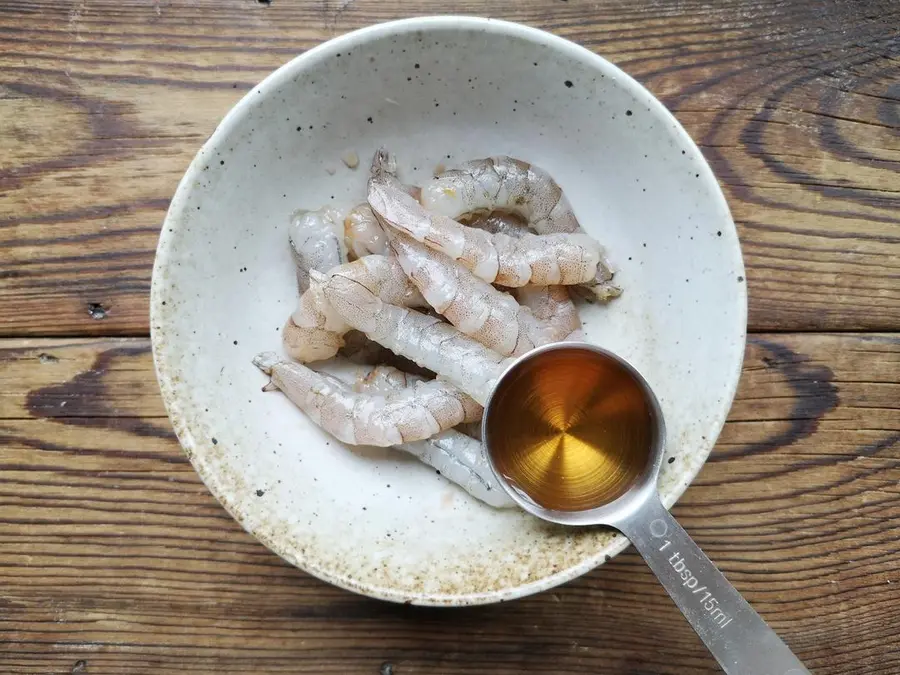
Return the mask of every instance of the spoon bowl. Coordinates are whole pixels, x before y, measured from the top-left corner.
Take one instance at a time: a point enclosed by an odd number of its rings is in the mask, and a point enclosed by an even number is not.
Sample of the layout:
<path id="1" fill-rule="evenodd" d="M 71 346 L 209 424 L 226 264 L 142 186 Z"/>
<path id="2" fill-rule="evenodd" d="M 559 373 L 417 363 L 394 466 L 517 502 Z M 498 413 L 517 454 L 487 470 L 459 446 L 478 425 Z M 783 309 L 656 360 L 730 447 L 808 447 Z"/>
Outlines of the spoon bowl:
<path id="1" fill-rule="evenodd" d="M 532 351 L 522 357 L 499 378 L 486 404 L 482 434 L 493 467 L 511 498 L 523 508 L 545 520 L 566 525 L 614 525 L 633 511 L 635 502 L 643 499 L 645 490 L 655 488 L 664 455 L 665 425 L 660 405 L 649 384 L 633 366 L 602 347 L 585 343 L 556 343 Z"/>

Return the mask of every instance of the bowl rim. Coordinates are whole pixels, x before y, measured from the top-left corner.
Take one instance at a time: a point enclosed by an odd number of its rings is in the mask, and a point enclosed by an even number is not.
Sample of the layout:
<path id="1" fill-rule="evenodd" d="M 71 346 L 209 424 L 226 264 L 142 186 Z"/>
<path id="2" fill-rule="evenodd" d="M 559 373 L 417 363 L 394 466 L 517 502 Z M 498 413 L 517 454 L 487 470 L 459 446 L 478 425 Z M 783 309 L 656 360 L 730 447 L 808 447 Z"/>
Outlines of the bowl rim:
<path id="1" fill-rule="evenodd" d="M 429 606 L 473 606 L 512 600 L 553 588 L 583 575 L 625 550 L 631 543 L 619 533 L 609 544 L 586 556 L 577 564 L 531 582 L 483 592 L 448 594 L 404 591 L 370 584 L 333 572 L 326 566 L 321 566 L 314 556 L 291 549 L 248 521 L 219 479 L 217 472 L 196 449 L 194 434 L 183 416 L 179 398 L 172 389 L 167 348 L 162 338 L 163 272 L 167 266 L 178 215 L 183 211 L 205 157 L 229 135 L 257 96 L 273 91 L 320 59 L 379 38 L 421 30 L 446 29 L 478 30 L 517 38 L 556 50 L 616 78 L 620 85 L 634 92 L 643 93 L 652 113 L 669 123 L 679 141 L 694 149 L 702 161 L 698 171 L 734 232 L 736 270 L 744 276 L 744 262 L 735 224 L 723 192 L 711 168 L 694 141 L 673 114 L 642 84 L 602 56 L 568 39 L 534 27 L 510 21 L 467 15 L 434 15 L 383 22 L 354 30 L 327 40 L 298 55 L 276 69 L 248 91 L 225 115 L 195 155 L 182 178 L 170 203 L 160 234 L 152 273 L 150 303 L 150 334 L 155 370 L 166 410 L 179 442 L 197 474 L 216 499 L 246 531 L 283 559 L 316 578 L 349 591 L 391 602 Z M 668 509 L 680 498 L 705 464 L 733 403 L 742 370 L 746 346 L 747 286 L 741 285 L 737 318 L 743 327 L 740 354 L 730 374 L 722 414 L 708 451 L 683 474 L 663 500 Z"/>

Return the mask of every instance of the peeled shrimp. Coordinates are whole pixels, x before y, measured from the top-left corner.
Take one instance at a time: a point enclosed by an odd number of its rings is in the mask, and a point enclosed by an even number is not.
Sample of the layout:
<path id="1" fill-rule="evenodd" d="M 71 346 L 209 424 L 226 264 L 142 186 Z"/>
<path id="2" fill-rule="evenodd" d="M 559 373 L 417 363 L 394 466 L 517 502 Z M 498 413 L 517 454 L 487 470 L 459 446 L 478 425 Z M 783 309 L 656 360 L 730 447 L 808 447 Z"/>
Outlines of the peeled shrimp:
<path id="1" fill-rule="evenodd" d="M 357 259 L 372 254 L 385 255 L 388 251 L 388 242 L 385 233 L 370 206 L 366 203 L 357 206 L 350 211 L 344 221 L 344 237 L 346 246 Z M 331 268 L 320 270 L 326 272 Z"/>
<path id="2" fill-rule="evenodd" d="M 583 232 L 570 204 L 560 187 L 546 171 L 528 163 L 506 156 L 500 156 L 466 162 L 458 168 L 443 172 L 422 187 L 420 201 L 426 209 L 455 220 L 466 214 L 498 210 L 510 211 L 526 219 L 529 226 L 538 234 L 575 233 Z M 614 273 L 608 262 L 602 256 L 594 279 L 585 283 L 600 300 L 607 300 L 620 294 L 622 290 L 611 283 Z"/>
<path id="3" fill-rule="evenodd" d="M 423 382 L 387 394 L 359 393 L 337 386 L 329 377 L 314 371 L 301 364 L 290 362 L 270 352 L 259 354 L 252 362 L 271 377 L 271 383 L 280 390 L 321 428 L 345 443 L 385 447 L 413 441 L 423 440 L 459 424 L 480 419 L 482 407 L 447 383 L 439 380 Z"/>
<path id="4" fill-rule="evenodd" d="M 323 289 L 322 282 L 327 278 L 314 268 L 310 273 L 309 289 L 301 296 L 298 307 L 288 320 L 282 332 L 283 345 L 290 356 L 303 363 L 332 358 L 344 344 L 343 336 L 352 327 L 331 307 Z M 401 306 L 424 307 L 426 303 L 414 285 L 410 282 L 396 258 L 370 255 L 338 267 L 345 277 L 366 288 L 386 302 Z"/>
<path id="5" fill-rule="evenodd" d="M 526 233 L 517 239 L 503 234 L 493 234 L 463 225 L 444 216 L 429 213 L 418 202 L 405 192 L 392 172 L 393 164 L 386 152 L 380 151 L 375 154 L 368 190 L 368 200 L 373 210 L 383 222 L 459 262 L 485 281 L 511 287 L 527 285 L 578 284 L 592 280 L 601 261 L 601 247 L 587 235 L 578 233 L 538 235 Z"/>
<path id="6" fill-rule="evenodd" d="M 393 233 L 390 244 L 405 272 L 433 308 L 445 317 L 462 332 L 502 355 L 522 355 L 535 347 L 563 339 L 581 324 L 571 325 L 571 320 L 555 321 L 551 313 L 544 319 L 536 317 L 528 307 L 523 307 L 510 295 L 498 290 L 440 252 L 434 251 L 402 234 Z M 577 323 L 577 312 L 574 316 Z"/>
<path id="7" fill-rule="evenodd" d="M 289 240 L 297 268 L 297 280 L 301 293 L 306 291 L 309 286 L 309 276 L 310 270 L 326 271 L 346 261 L 346 251 L 339 212 L 331 207 L 325 207 L 316 211 L 297 211 L 292 215 L 289 230 Z"/>
<path id="8" fill-rule="evenodd" d="M 346 322 L 395 353 L 411 360 L 420 366 L 435 372 L 483 405 L 495 381 L 511 361 L 437 318 L 385 302 L 369 289 L 345 275 L 343 266 L 332 270 L 324 287 L 327 300 Z"/>

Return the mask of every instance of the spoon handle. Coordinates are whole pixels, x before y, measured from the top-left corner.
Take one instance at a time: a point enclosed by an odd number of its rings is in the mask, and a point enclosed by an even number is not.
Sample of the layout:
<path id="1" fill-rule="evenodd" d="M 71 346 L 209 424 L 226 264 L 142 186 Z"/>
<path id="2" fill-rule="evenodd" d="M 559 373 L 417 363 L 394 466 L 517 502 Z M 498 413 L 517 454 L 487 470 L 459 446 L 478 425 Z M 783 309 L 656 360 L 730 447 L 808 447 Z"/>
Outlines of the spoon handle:
<path id="1" fill-rule="evenodd" d="M 637 511 L 616 525 L 631 541 L 714 657 L 728 675 L 811 675 L 787 646 L 728 581 L 665 508 L 655 492 Z"/>

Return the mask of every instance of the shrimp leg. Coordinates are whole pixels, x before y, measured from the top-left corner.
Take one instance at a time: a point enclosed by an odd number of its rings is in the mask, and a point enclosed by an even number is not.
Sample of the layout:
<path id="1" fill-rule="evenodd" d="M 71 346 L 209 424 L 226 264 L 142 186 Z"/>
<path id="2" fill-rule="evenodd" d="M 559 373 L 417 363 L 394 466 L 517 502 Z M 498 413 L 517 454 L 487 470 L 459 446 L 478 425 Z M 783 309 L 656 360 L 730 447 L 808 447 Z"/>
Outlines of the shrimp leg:
<path id="1" fill-rule="evenodd" d="M 441 252 L 458 261 L 485 281 L 511 287 L 559 284 L 567 285 L 584 283 L 595 276 L 601 257 L 601 246 L 587 235 L 582 233 L 537 235 L 526 233 L 517 239 L 500 233 L 494 234 L 462 225 L 444 216 L 429 213 L 414 199 L 404 191 L 391 171 L 391 160 L 384 150 L 375 154 L 368 190 L 368 202 L 382 222 Z"/>
<path id="2" fill-rule="evenodd" d="M 439 380 L 423 382 L 384 395 L 359 393 L 336 386 L 331 378 L 299 364 L 282 359 L 272 352 L 259 354 L 252 362 L 271 378 L 271 383 L 280 390 L 321 428 L 345 443 L 385 447 L 425 439 L 459 424 L 480 419 L 482 407 L 449 384 Z"/>
<path id="3" fill-rule="evenodd" d="M 445 171 L 424 185 L 421 191 L 420 201 L 427 210 L 456 220 L 465 214 L 503 210 L 522 216 L 537 234 L 570 233 L 584 233 L 567 198 L 560 187 L 546 171 L 532 164 L 506 156 L 500 156 L 466 162 L 458 168 Z M 621 289 L 611 283 L 615 272 L 602 254 L 595 277 L 584 284 L 596 298 L 606 301 L 621 294 Z"/>
<path id="4" fill-rule="evenodd" d="M 324 288 L 327 300 L 348 324 L 366 333 L 368 337 L 394 352 L 411 360 L 420 366 L 435 372 L 481 403 L 485 401 L 495 381 L 512 360 L 504 357 L 438 319 L 412 310 L 385 302 L 368 288 L 345 275 L 343 266 L 331 271 Z"/>
<path id="5" fill-rule="evenodd" d="M 549 314 L 545 319 L 537 318 L 528 307 L 523 307 L 510 295 L 498 290 L 440 252 L 434 251 L 402 234 L 394 233 L 391 237 L 391 246 L 405 272 L 433 308 L 445 317 L 462 332 L 502 355 L 521 355 L 538 346 L 563 339 L 580 325 L 571 326 L 571 320 L 557 321 Z M 577 311 L 574 316 L 577 323 Z"/>

